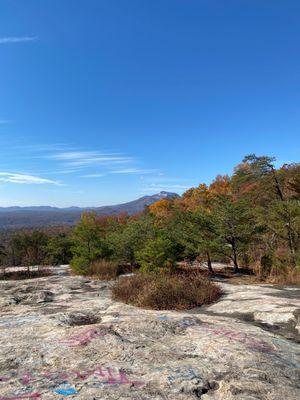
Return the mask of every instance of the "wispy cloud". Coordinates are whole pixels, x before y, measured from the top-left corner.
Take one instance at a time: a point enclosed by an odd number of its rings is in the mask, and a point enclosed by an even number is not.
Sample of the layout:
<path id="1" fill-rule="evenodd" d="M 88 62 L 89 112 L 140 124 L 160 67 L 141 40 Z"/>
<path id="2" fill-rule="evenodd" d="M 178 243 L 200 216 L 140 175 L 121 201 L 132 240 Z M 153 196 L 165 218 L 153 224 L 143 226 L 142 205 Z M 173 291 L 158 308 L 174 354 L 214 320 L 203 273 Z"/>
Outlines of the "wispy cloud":
<path id="1" fill-rule="evenodd" d="M 122 164 L 129 163 L 133 161 L 133 157 L 128 157 L 121 154 L 115 153 L 105 153 L 90 151 L 70 151 L 68 152 L 62 152 L 46 156 L 46 158 L 55 160 L 62 161 L 64 166 L 74 168 L 74 167 L 81 168 L 98 165 L 102 165 L 106 166 L 118 164 Z"/>
<path id="2" fill-rule="evenodd" d="M 93 174 L 88 174 L 80 176 L 83 178 L 98 178 L 106 176 L 106 174 L 102 173 L 91 173 Z"/>
<path id="3" fill-rule="evenodd" d="M 76 174 L 81 178 L 99 178 L 110 175 L 140 175 L 141 180 L 146 175 L 152 176 L 160 174 L 160 170 L 156 169 L 150 169 L 142 168 L 137 158 L 130 156 L 121 152 L 94 150 L 87 150 L 77 149 L 70 145 L 65 144 L 60 148 L 57 149 L 48 147 L 44 148 L 39 147 L 30 150 L 36 153 L 35 158 L 40 158 L 48 160 L 55 164 L 55 169 L 52 169 L 51 174 L 48 170 L 47 175 L 64 174 Z"/>
<path id="4" fill-rule="evenodd" d="M 49 184 L 60 185 L 60 183 L 56 181 L 44 178 L 37 176 L 24 174 L 20 173 L 0 172 L 0 182 L 19 184 Z"/>
<path id="5" fill-rule="evenodd" d="M 131 168 L 123 168 L 125 169 L 120 169 L 107 171 L 107 173 L 93 173 L 87 174 L 80 176 L 83 178 L 97 178 L 105 176 L 107 176 L 107 174 L 125 174 L 123 175 L 132 174 L 141 174 L 139 175 L 148 174 L 152 174 L 157 173 L 158 170 L 152 169 Z"/>
<path id="6" fill-rule="evenodd" d="M 0 125 L 4 124 L 8 124 L 12 123 L 12 121 L 7 119 L 0 119 Z"/>
<path id="7" fill-rule="evenodd" d="M 112 174 L 153 174 L 158 172 L 158 170 L 156 169 L 149 169 L 131 168 L 120 169 L 111 171 L 109 172 Z"/>
<path id="8" fill-rule="evenodd" d="M 37 39 L 37 37 L 27 36 L 24 36 L 20 37 L 0 37 L 0 44 L 7 44 L 14 43 L 29 42 L 36 41 Z"/>
<path id="9" fill-rule="evenodd" d="M 140 191 L 143 193 L 154 193 L 164 191 L 175 191 L 182 192 L 190 188 L 190 186 L 181 184 L 166 184 L 160 183 L 162 184 L 152 184 L 145 187 Z"/>

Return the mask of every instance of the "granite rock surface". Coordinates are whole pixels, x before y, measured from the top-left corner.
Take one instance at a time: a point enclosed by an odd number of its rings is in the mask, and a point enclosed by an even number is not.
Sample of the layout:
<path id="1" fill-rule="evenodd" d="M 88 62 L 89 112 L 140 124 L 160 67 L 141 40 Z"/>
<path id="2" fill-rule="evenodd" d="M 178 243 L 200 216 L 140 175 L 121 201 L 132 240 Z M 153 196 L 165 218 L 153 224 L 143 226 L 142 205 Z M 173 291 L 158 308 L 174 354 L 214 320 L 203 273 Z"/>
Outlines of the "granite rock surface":
<path id="1" fill-rule="evenodd" d="M 113 301 L 110 295 L 110 283 L 97 281 L 70 275 L 66 267 L 58 267 L 54 275 L 36 279 L 17 281 L 0 281 L 0 400 L 73 398 L 78 400 L 123 399 L 147 400 L 152 399 L 175 400 L 200 398 L 204 400 L 252 400 L 256 399 L 281 400 L 295 400 L 300 398 L 300 347 L 299 340 L 300 288 L 265 285 L 232 285 L 220 281 L 224 294 L 218 302 L 209 306 L 186 312 L 144 310 Z"/>

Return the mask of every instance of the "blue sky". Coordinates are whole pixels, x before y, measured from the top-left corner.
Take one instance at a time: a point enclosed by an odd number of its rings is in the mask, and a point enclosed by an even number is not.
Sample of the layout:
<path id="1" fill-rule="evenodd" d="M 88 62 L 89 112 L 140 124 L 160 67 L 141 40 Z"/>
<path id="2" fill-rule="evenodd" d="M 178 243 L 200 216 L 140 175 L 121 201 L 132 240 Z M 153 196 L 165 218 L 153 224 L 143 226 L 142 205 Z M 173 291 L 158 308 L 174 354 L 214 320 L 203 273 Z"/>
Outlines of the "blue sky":
<path id="1" fill-rule="evenodd" d="M 300 2 L 285 0 L 80 0 L 0 0 L 0 206 L 19 205 L 93 206 L 123 202 L 163 190 L 179 192 L 202 182 L 210 182 L 217 174 L 231 173 L 233 167 L 248 153 L 275 155 L 279 163 L 299 161 L 300 145 Z"/>

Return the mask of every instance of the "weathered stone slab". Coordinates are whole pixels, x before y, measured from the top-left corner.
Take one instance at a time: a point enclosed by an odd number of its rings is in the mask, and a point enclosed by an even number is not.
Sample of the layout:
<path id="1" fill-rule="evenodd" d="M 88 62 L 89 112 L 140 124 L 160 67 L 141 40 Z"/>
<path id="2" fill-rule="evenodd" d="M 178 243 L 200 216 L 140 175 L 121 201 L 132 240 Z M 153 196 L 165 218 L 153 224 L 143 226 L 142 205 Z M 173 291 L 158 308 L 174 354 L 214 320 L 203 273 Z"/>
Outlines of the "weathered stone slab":
<path id="1" fill-rule="evenodd" d="M 37 399 L 61 399 L 67 397 L 78 399 L 134 399 L 139 400 L 158 399 L 179 400 L 183 399 L 246 400 L 258 399 L 281 400 L 295 400 L 300 398 L 300 347 L 295 336 L 297 321 L 296 315 L 300 307 L 298 296 L 286 296 L 290 292 L 296 295 L 296 290 L 259 285 L 251 286 L 222 284 L 225 294 L 221 300 L 211 306 L 190 312 L 160 312 L 140 309 L 112 301 L 110 295 L 109 284 L 68 275 L 61 267 L 57 275 L 26 281 L 0 282 L 0 400 Z M 26 301 L 14 302 L 13 297 L 26 295 Z M 292 329 L 292 340 L 286 339 Z"/>

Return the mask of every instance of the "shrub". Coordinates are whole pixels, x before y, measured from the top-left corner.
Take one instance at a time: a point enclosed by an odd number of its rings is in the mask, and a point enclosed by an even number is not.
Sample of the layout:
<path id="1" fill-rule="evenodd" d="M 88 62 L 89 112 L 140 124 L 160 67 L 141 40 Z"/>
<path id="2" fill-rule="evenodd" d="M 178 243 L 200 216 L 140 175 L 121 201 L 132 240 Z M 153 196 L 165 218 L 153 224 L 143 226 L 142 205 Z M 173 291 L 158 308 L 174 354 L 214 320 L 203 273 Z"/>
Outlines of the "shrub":
<path id="1" fill-rule="evenodd" d="M 163 237 L 157 237 L 156 239 L 152 239 L 147 242 L 144 248 L 136 253 L 136 257 L 139 264 L 140 264 L 143 271 L 147 272 L 158 270 L 163 267 L 164 268 L 170 268 L 174 266 L 175 260 L 175 255 L 174 246 L 172 242 L 168 239 Z"/>
<path id="2" fill-rule="evenodd" d="M 221 289 L 206 278 L 196 273 L 186 276 L 182 274 L 175 274 L 163 273 L 159 274 L 147 273 L 137 273 L 135 276 L 120 278 L 114 285 L 112 289 L 112 294 L 114 299 L 130 304 L 145 308 L 160 310 L 177 309 L 177 310 L 190 309 L 204 304 L 208 304 L 219 298 L 221 294 Z"/>
<path id="3" fill-rule="evenodd" d="M 37 268 L 39 269 L 29 270 L 25 270 L 23 269 L 11 271 L 7 271 L 3 269 L 0 274 L 0 280 L 22 280 L 39 278 L 49 276 L 51 275 L 51 270 L 47 268 L 41 268 L 43 269 Z"/>
<path id="4" fill-rule="evenodd" d="M 88 275 L 89 263 L 87 259 L 83 256 L 79 256 L 77 255 L 72 258 L 70 265 L 73 271 L 74 272 L 81 275 Z"/>
<path id="5" fill-rule="evenodd" d="M 112 261 L 108 261 L 104 259 L 101 259 L 96 261 L 92 263 L 88 270 L 88 275 L 90 275 L 94 276 L 99 279 L 104 280 L 111 280 L 115 279 L 120 275 L 125 272 L 126 272 L 124 267 L 123 267 L 117 263 Z"/>
<path id="6" fill-rule="evenodd" d="M 265 282 L 266 282 L 274 284 L 293 285 L 300 285 L 300 267 L 293 268 L 289 267 L 285 267 L 287 268 L 273 268 L 268 278 L 267 277 Z"/>
<path id="7" fill-rule="evenodd" d="M 51 237 L 50 237 L 48 241 L 46 246 L 47 256 L 47 261 L 52 265 L 56 265 L 69 264 L 72 258 L 72 254 L 71 249 L 73 243 L 70 237 L 69 237 L 64 233 L 60 233 Z"/>
<path id="8" fill-rule="evenodd" d="M 276 255 L 266 255 L 262 257 L 260 265 L 255 272 L 259 280 L 263 282 L 275 284 L 296 285 L 300 285 L 300 264 L 298 260 L 297 261 L 298 266 L 292 268 L 292 259 L 291 255 L 284 251 L 280 253 L 278 251 Z"/>

